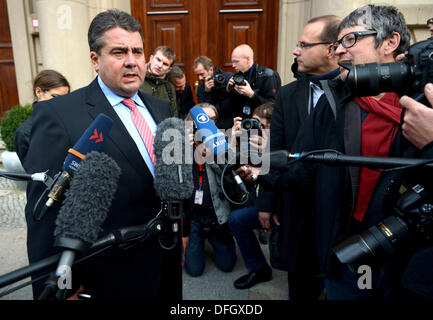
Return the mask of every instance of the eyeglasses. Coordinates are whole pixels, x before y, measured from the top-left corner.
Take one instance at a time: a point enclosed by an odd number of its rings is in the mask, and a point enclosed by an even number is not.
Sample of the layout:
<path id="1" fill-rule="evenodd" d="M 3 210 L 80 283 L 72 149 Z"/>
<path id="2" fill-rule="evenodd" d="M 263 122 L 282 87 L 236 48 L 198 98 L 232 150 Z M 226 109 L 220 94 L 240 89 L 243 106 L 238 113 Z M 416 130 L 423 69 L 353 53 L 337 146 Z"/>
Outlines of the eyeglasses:
<path id="1" fill-rule="evenodd" d="M 307 48 L 310 48 L 317 45 L 326 44 L 331 44 L 331 42 L 323 42 L 311 43 L 299 42 L 296 44 L 296 48 L 300 49 L 298 50 L 303 50 Z"/>
<path id="2" fill-rule="evenodd" d="M 346 49 L 351 47 L 355 45 L 359 38 L 370 35 L 374 35 L 378 32 L 374 30 L 369 30 L 365 31 L 357 31 L 348 33 L 334 43 L 333 48 L 335 52 L 340 44 Z"/>

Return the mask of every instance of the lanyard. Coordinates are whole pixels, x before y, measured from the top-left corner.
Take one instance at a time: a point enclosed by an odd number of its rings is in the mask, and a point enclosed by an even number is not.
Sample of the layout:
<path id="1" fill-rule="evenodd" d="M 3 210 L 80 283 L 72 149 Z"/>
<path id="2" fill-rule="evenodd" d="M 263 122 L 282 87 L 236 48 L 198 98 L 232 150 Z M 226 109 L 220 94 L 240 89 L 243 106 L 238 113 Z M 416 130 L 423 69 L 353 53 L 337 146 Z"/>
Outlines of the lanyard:
<path id="1" fill-rule="evenodd" d="M 196 161 L 199 167 L 199 190 L 203 189 L 202 188 L 203 181 L 203 177 L 202 172 L 204 171 L 203 167 L 202 158 L 197 149 L 195 149 L 196 155 L 196 159 L 200 160 L 198 162 Z"/>
<path id="2" fill-rule="evenodd" d="M 251 86 L 251 80 L 252 74 L 254 67 L 254 63 L 250 70 L 249 78 L 248 79 L 248 84 L 249 82 Z"/>

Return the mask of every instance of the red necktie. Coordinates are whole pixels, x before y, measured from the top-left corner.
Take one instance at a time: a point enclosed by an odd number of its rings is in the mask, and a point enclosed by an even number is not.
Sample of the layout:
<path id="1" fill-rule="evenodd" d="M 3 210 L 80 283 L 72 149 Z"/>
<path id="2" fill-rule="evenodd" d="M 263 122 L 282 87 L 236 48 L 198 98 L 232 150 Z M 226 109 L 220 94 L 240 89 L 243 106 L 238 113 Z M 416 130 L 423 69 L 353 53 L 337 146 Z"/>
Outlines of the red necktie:
<path id="1" fill-rule="evenodd" d="M 121 102 L 125 105 L 130 109 L 131 116 L 134 123 L 143 141 L 151 159 L 153 164 L 155 164 L 155 157 L 153 144 L 154 140 L 154 137 L 149 127 L 144 118 L 139 111 L 136 106 L 134 100 L 130 99 L 126 99 Z"/>

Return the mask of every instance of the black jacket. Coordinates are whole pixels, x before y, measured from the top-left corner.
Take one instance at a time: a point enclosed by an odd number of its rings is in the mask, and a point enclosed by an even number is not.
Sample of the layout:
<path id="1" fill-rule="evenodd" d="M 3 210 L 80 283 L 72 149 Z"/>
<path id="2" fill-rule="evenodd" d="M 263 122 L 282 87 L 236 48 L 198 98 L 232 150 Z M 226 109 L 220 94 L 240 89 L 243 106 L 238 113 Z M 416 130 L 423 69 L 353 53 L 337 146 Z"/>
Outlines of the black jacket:
<path id="1" fill-rule="evenodd" d="M 259 176 L 259 182 L 268 187 L 277 188 L 281 190 L 294 190 L 303 191 L 310 187 L 314 190 L 312 201 L 314 205 L 313 228 L 316 266 L 318 274 L 329 275 L 334 269 L 333 267 L 337 261 L 333 251 L 334 246 L 352 234 L 364 231 L 394 213 L 394 207 L 399 196 L 399 192 L 401 184 L 413 185 L 419 182 L 425 174 L 425 168 L 421 171 L 402 171 L 383 173 L 377 184 L 366 213 L 362 223 L 356 223 L 352 217 L 355 197 L 352 192 L 353 172 L 344 166 L 332 166 L 298 161 L 290 166 L 288 170 L 264 176 Z M 307 118 L 295 142 L 293 150 L 297 152 L 325 149 L 334 149 L 345 154 L 356 155 L 356 152 L 349 151 L 351 146 L 346 144 L 350 135 L 360 135 L 360 122 L 357 129 L 351 126 L 351 130 L 345 130 L 346 111 L 352 99 L 347 87 L 340 81 L 329 82 L 336 102 L 336 119 L 333 111 L 324 95 L 320 98 L 311 116 Z M 418 152 L 403 136 L 400 129 L 389 151 L 389 157 L 421 157 L 425 156 L 422 151 Z M 352 116 L 352 112 L 346 114 Z"/>
<path id="2" fill-rule="evenodd" d="M 278 72 L 266 67 L 260 66 L 255 62 L 249 71 L 243 73 L 245 79 L 249 82 L 251 87 L 255 92 L 252 98 L 241 95 L 235 90 L 231 90 L 229 94 L 232 113 L 236 116 L 243 116 L 243 108 L 247 105 L 250 109 L 250 117 L 255 109 L 255 108 L 267 102 L 274 101 L 281 86 L 281 80 Z"/>
<path id="3" fill-rule="evenodd" d="M 199 103 L 207 102 L 213 105 L 217 108 L 219 115 L 219 120 L 217 126 L 222 129 L 228 129 L 233 126 L 233 122 L 234 114 L 230 106 L 230 102 L 228 94 L 226 88 L 228 81 L 233 75 L 231 72 L 222 72 L 220 69 L 216 68 L 214 70 L 214 75 L 223 75 L 224 79 L 224 83 L 217 87 L 212 88 L 211 92 L 205 92 L 204 82 L 200 84 L 197 90 L 197 98 Z"/>
<path id="4" fill-rule="evenodd" d="M 187 82 L 185 85 L 185 89 L 180 94 L 176 93 L 177 104 L 179 113 L 179 117 L 180 119 L 184 119 L 187 115 L 192 107 L 196 105 L 192 91 L 191 87 Z"/>

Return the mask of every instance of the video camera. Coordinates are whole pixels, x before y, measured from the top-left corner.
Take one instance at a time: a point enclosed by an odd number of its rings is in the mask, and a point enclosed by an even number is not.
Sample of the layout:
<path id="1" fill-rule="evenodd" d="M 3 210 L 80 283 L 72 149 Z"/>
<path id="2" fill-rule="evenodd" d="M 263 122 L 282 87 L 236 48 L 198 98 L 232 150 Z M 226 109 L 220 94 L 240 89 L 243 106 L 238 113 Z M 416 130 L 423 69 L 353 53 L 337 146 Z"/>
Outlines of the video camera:
<path id="1" fill-rule="evenodd" d="M 396 214 L 388 217 L 361 234 L 354 235 L 338 244 L 333 249 L 339 260 L 343 263 L 356 264 L 370 262 L 374 258 L 379 258 L 387 254 L 392 255 L 398 250 L 402 249 L 410 245 L 417 244 L 421 246 L 433 243 L 433 206 L 429 201 L 427 192 L 421 185 L 416 185 L 400 196 L 395 209 Z"/>
<path id="2" fill-rule="evenodd" d="M 387 63 L 385 64 L 372 63 L 361 65 L 355 65 L 344 63 L 338 64 L 342 67 L 350 71 L 346 81 L 350 88 L 354 96 L 374 96 L 382 92 L 395 92 L 401 95 L 408 95 L 418 101 L 425 99 L 424 92 L 424 86 L 429 82 L 433 82 L 433 38 L 413 44 L 409 49 L 408 53 L 402 62 Z"/>

